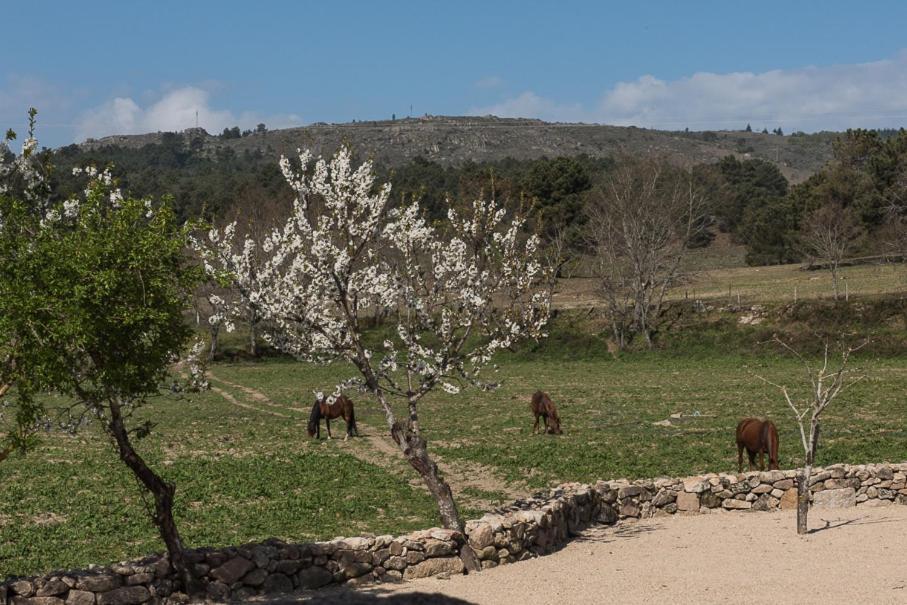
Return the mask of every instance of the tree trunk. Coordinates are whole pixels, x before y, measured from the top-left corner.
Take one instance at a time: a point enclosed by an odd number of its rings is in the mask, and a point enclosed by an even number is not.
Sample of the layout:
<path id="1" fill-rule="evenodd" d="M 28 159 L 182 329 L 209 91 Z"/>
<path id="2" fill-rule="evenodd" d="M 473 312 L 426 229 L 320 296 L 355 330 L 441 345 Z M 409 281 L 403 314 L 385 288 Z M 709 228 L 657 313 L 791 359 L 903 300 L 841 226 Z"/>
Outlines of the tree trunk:
<path id="1" fill-rule="evenodd" d="M 392 436 L 394 440 L 400 447 L 405 457 L 410 464 L 420 475 L 437 503 L 442 522 L 445 528 L 464 531 L 465 527 L 453 497 L 451 488 L 440 475 L 436 464 L 429 456 L 425 440 L 408 425 L 397 422 L 392 430 Z"/>
<path id="2" fill-rule="evenodd" d="M 211 341 L 210 346 L 208 357 L 208 362 L 213 361 L 218 347 L 219 326 L 212 326 L 210 330 Z"/>
<path id="3" fill-rule="evenodd" d="M 254 310 L 250 311 L 249 324 L 249 354 L 253 357 L 257 357 L 257 349 L 256 330 L 257 318 Z"/>
<path id="4" fill-rule="evenodd" d="M 809 508 L 809 482 L 811 474 L 811 465 L 807 464 L 802 470 L 797 483 L 797 534 L 804 535 L 808 533 L 808 527 L 807 523 Z"/>
<path id="5" fill-rule="evenodd" d="M 132 445 L 122 417 L 121 404 L 112 400 L 109 405 L 111 416 L 107 429 L 115 441 L 120 459 L 126 464 L 140 482 L 154 497 L 154 512 L 152 519 L 158 529 L 167 549 L 170 564 L 183 588 L 188 594 L 195 589 L 195 584 L 184 557 L 183 547 L 172 512 L 175 491 L 175 487 L 165 481 L 151 469 L 135 450 Z"/>
<path id="6" fill-rule="evenodd" d="M 838 301 L 839 297 L 838 285 L 837 268 L 837 264 L 833 262 L 832 266 L 833 288 L 834 296 L 834 300 Z"/>

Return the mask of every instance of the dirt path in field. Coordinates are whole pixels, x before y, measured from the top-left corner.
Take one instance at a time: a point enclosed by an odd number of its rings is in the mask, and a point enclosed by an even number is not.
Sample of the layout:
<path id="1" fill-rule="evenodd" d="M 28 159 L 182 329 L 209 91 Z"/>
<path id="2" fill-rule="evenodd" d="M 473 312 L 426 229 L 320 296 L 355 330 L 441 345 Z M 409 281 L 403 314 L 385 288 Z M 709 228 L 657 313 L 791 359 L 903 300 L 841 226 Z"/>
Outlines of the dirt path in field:
<path id="1" fill-rule="evenodd" d="M 289 416 L 285 414 L 271 410 L 263 409 L 238 401 L 233 395 L 222 389 L 212 385 L 210 387 L 212 391 L 219 395 L 227 401 L 232 404 L 239 407 L 250 410 L 268 414 L 284 418 L 289 418 Z M 210 379 L 218 380 L 214 377 L 209 375 Z"/>
<path id="2" fill-rule="evenodd" d="M 442 460 L 438 453 L 429 451 L 459 501 L 468 506 L 482 510 L 489 510 L 499 504 L 482 497 L 481 492 L 500 494 L 505 502 L 526 496 L 530 491 L 525 485 L 509 483 L 500 477 L 495 470 L 490 467 L 476 463 L 452 462 Z M 362 460 L 384 466 L 385 457 L 402 462 L 409 468 L 399 449 L 390 436 L 384 431 L 375 429 L 358 421 L 360 435 L 367 443 L 369 448 L 383 455 L 376 457 L 365 451 L 362 457 L 352 447 L 351 452 Z M 425 490 L 423 481 L 416 476 L 408 482 L 413 486 Z"/>
<path id="3" fill-rule="evenodd" d="M 795 603 L 799 605 L 852 603 L 907 604 L 907 505 L 879 508 L 864 507 L 840 510 L 813 510 L 810 514 L 811 533 L 803 537 L 796 536 L 794 511 L 713 514 L 652 519 L 610 528 L 592 528 L 555 554 L 448 580 L 430 578 L 394 585 L 382 585 L 354 590 L 345 588 L 273 598 L 270 603 L 364 604 L 369 603 L 481 604 L 562 605 L 604 602 L 627 603 Z"/>
<path id="4" fill-rule="evenodd" d="M 478 463 L 457 461 L 453 462 L 444 461 L 433 451 L 432 455 L 443 475 L 460 501 L 467 506 L 481 510 L 489 510 L 499 504 L 482 496 L 482 492 L 499 494 L 504 502 L 527 496 L 531 492 L 523 483 L 509 483 L 500 477 L 493 468 Z M 414 476 L 402 453 L 385 430 L 376 428 L 357 420 L 360 438 L 344 442 L 340 446 L 360 460 L 380 466 L 397 474 L 405 473 L 411 486 L 421 489 L 426 489 L 422 480 Z M 226 380 L 209 371 L 208 376 L 210 380 L 241 391 L 253 401 L 255 405 L 241 402 L 228 392 L 212 385 L 211 389 L 232 404 L 248 409 L 285 418 L 291 416 L 268 408 L 276 408 L 285 412 L 306 413 L 306 411 L 281 405 L 274 402 L 265 394 L 253 388 Z M 341 421 L 335 423 L 333 433 L 341 439 L 345 434 L 345 424 Z"/>

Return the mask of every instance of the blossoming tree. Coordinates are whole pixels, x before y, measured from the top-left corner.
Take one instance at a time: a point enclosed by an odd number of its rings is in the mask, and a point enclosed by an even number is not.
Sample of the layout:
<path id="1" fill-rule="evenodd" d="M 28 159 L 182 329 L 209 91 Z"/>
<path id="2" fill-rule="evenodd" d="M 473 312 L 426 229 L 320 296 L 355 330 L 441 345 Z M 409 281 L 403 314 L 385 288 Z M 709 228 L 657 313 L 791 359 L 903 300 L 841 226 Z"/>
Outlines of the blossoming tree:
<path id="1" fill-rule="evenodd" d="M 249 354 L 254 356 L 257 352 L 256 338 L 257 330 L 263 317 L 258 305 L 252 302 L 253 293 L 260 290 L 260 252 L 253 239 L 247 236 L 241 243 L 237 242 L 236 223 L 232 222 L 222 230 L 216 229 L 209 230 L 207 239 L 191 238 L 192 245 L 203 261 L 206 273 L 226 292 L 212 293 L 207 296 L 207 302 L 211 312 L 208 319 L 211 330 L 211 346 L 209 359 L 213 359 L 217 346 L 217 334 L 222 326 L 229 332 L 233 330 L 236 322 L 245 322 L 249 330 Z"/>
<path id="2" fill-rule="evenodd" d="M 390 434 L 408 462 L 421 476 L 438 505 L 443 524 L 450 529 L 464 528 L 449 485 L 428 453 L 417 404 L 437 387 L 453 395 L 469 384 L 485 390 L 497 386 L 483 378 L 482 370 L 488 366 L 495 352 L 510 347 L 522 339 L 542 337 L 551 304 L 546 269 L 539 260 L 538 237 L 521 238 L 522 217 L 508 219 L 506 210 L 494 201 L 476 201 L 466 214 L 450 210 L 448 223 L 442 228 L 427 225 L 417 202 L 390 207 L 390 184 L 377 185 L 370 161 L 353 168 L 350 150 L 342 149 L 331 159 L 314 161 L 310 152 L 300 152 L 297 165 L 282 157 L 280 166 L 295 195 L 294 209 L 285 224 L 259 242 L 265 256 L 251 300 L 275 328 L 264 336 L 276 347 L 305 361 L 322 362 L 344 360 L 356 368 L 356 375 L 336 386 L 332 398 L 345 389 L 357 387 L 372 394 L 383 412 Z M 369 348 L 362 319 L 383 308 L 397 325 L 380 347 Z M 225 232 L 212 231 L 208 239 L 215 244 L 231 234 L 229 226 Z M 394 401 L 405 403 L 406 412 L 401 419 L 395 410 Z M 258 245 L 247 238 L 243 250 Z"/>

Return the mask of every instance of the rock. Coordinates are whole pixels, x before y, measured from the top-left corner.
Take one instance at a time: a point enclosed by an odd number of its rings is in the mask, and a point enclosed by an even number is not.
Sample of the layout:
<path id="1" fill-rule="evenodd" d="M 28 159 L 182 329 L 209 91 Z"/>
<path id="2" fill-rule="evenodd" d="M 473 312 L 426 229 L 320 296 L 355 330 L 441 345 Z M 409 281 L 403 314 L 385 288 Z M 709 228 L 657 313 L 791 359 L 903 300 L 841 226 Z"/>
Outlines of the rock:
<path id="1" fill-rule="evenodd" d="M 784 479 L 776 482 L 771 485 L 776 489 L 782 490 L 786 490 L 791 489 L 794 485 L 794 480 L 790 479 Z"/>
<path id="2" fill-rule="evenodd" d="M 678 493 L 676 501 L 677 510 L 687 512 L 698 511 L 700 507 L 700 498 L 698 494 L 685 491 Z"/>
<path id="3" fill-rule="evenodd" d="M 495 559 L 497 555 L 497 550 L 495 546 L 491 545 L 475 552 L 479 560 L 488 560 Z"/>
<path id="4" fill-rule="evenodd" d="M 344 541 L 346 544 L 346 549 L 353 550 L 364 550 L 368 549 L 371 543 L 370 539 L 362 537 L 353 537 L 351 538 L 345 538 Z"/>
<path id="5" fill-rule="evenodd" d="M 618 515 L 612 506 L 606 503 L 602 503 L 600 509 L 599 514 L 597 519 L 600 523 L 611 524 L 615 523 L 618 519 Z"/>
<path id="6" fill-rule="evenodd" d="M 112 590 L 121 586 L 122 582 L 120 576 L 108 575 L 99 575 L 95 576 L 86 576 L 80 579 L 77 585 L 77 589 L 98 593 L 107 592 Z"/>
<path id="7" fill-rule="evenodd" d="M 147 588 L 143 586 L 132 586 L 128 587 L 123 587 L 97 595 L 97 605 L 139 605 L 149 600 L 151 596 Z"/>
<path id="8" fill-rule="evenodd" d="M 718 494 L 711 492 L 706 492 L 700 495 L 700 507 L 715 508 L 720 507 L 723 498 Z M 730 497 L 729 493 L 724 497 Z"/>
<path id="9" fill-rule="evenodd" d="M 154 579 L 154 574 L 150 573 L 136 573 L 126 578 L 126 584 L 130 586 L 141 585 L 149 585 Z"/>
<path id="10" fill-rule="evenodd" d="M 640 509 L 639 505 L 630 501 L 628 501 L 620 505 L 620 517 L 639 517 L 640 513 Z"/>
<path id="11" fill-rule="evenodd" d="M 404 545 L 400 542 L 395 541 L 388 544 L 388 549 L 391 555 L 395 556 L 399 556 L 403 554 L 404 550 Z"/>
<path id="12" fill-rule="evenodd" d="M 862 502 L 862 506 L 871 507 L 883 507 L 888 506 L 893 504 L 892 500 L 874 499 L 870 499 L 863 503 Z"/>
<path id="13" fill-rule="evenodd" d="M 25 597 L 29 597 L 35 594 L 35 587 L 32 582 L 25 580 L 19 580 L 13 582 L 8 585 L 13 594 Z"/>
<path id="14" fill-rule="evenodd" d="M 780 499 L 780 508 L 783 510 L 795 510 L 797 507 L 798 491 L 796 487 L 793 487 L 786 490 Z"/>
<path id="15" fill-rule="evenodd" d="M 862 502 L 864 502 L 868 500 L 868 496 L 864 493 L 865 494 L 860 494 L 856 496 L 855 501 L 858 504 Z"/>
<path id="16" fill-rule="evenodd" d="M 58 597 L 51 596 L 43 597 L 30 597 L 14 596 L 12 600 L 12 605 L 65 605 L 64 600 Z"/>
<path id="17" fill-rule="evenodd" d="M 401 556 L 390 556 L 382 565 L 387 569 L 392 570 L 396 570 L 401 571 L 406 568 L 407 564 L 406 559 Z"/>
<path id="18" fill-rule="evenodd" d="M 426 558 L 424 552 L 414 551 L 409 551 L 405 556 L 406 564 L 412 565 L 416 564 L 422 561 Z"/>
<path id="19" fill-rule="evenodd" d="M 446 572 L 451 574 L 463 572 L 464 568 L 463 564 L 459 557 L 441 557 L 428 559 L 406 569 L 403 575 L 404 579 L 408 580 L 432 576 Z"/>
<path id="20" fill-rule="evenodd" d="M 490 525 L 483 523 L 478 525 L 469 533 L 468 542 L 475 550 L 481 550 L 493 543 L 494 539 L 494 534 Z"/>
<path id="21" fill-rule="evenodd" d="M 251 561 L 243 557 L 237 556 L 227 561 L 212 571 L 210 575 L 214 578 L 228 585 L 232 584 L 241 578 L 255 566 Z"/>
<path id="22" fill-rule="evenodd" d="M 292 576 L 301 568 L 301 561 L 288 559 L 277 561 L 274 567 L 274 571 L 285 575 Z"/>
<path id="23" fill-rule="evenodd" d="M 230 587 L 224 583 L 219 581 L 215 581 L 208 584 L 207 589 L 207 594 L 210 599 L 214 601 L 226 601 L 230 594 Z"/>
<path id="24" fill-rule="evenodd" d="M 268 576 L 264 582 L 263 587 L 263 591 L 267 593 L 287 593 L 293 591 L 293 581 L 287 576 L 280 573 L 275 573 Z"/>
<path id="25" fill-rule="evenodd" d="M 695 477 L 684 480 L 683 484 L 685 492 L 698 494 L 710 490 L 711 486 L 708 480 L 706 480 L 701 477 Z"/>
<path id="26" fill-rule="evenodd" d="M 165 578 L 170 572 L 170 567 L 169 560 L 165 558 L 161 558 L 152 565 L 156 578 L 161 579 Z"/>
<path id="27" fill-rule="evenodd" d="M 268 575 L 267 569 L 257 568 L 244 575 L 241 582 L 246 585 L 255 587 L 260 586 L 263 584 Z"/>
<path id="28" fill-rule="evenodd" d="M 770 494 L 773 497 L 779 499 L 783 496 L 784 492 L 785 491 L 777 488 L 773 488 Z"/>
<path id="29" fill-rule="evenodd" d="M 347 579 L 357 578 L 371 571 L 373 568 L 372 564 L 361 561 L 354 560 L 352 561 L 344 562 L 341 567 L 341 571 Z M 418 553 L 409 553 L 413 555 Z"/>
<path id="30" fill-rule="evenodd" d="M 70 590 L 65 601 L 66 605 L 95 605 L 95 594 L 91 592 L 78 590 Z"/>
<path id="31" fill-rule="evenodd" d="M 727 499 L 723 501 L 722 506 L 724 509 L 731 510 L 744 510 L 752 508 L 752 503 L 744 500 L 731 499 Z"/>
<path id="32" fill-rule="evenodd" d="M 312 589 L 319 588 L 333 582 L 333 575 L 328 571 L 321 567 L 310 567 L 299 572 L 298 579 L 301 588 Z"/>
<path id="33" fill-rule="evenodd" d="M 759 478 L 762 483 L 767 483 L 771 484 L 784 479 L 784 472 L 777 470 L 770 471 L 759 472 Z"/>
<path id="34" fill-rule="evenodd" d="M 752 509 L 759 511 L 770 511 L 773 507 L 772 497 L 765 493 L 762 493 L 752 504 Z"/>
<path id="35" fill-rule="evenodd" d="M 813 506 L 817 508 L 844 508 L 853 507 L 856 505 L 855 496 L 856 498 L 855 490 L 851 487 L 838 489 L 831 489 L 816 493 L 813 497 Z"/>
<path id="36" fill-rule="evenodd" d="M 426 548 L 425 553 L 427 557 L 447 556 L 454 553 L 454 549 L 449 542 L 440 540 L 431 539 L 426 542 Z"/>
<path id="37" fill-rule="evenodd" d="M 65 593 L 69 590 L 69 586 L 60 580 L 56 579 L 54 580 L 50 580 L 37 590 L 36 596 L 40 597 L 51 596 L 57 596 Z"/>
<path id="38" fill-rule="evenodd" d="M 677 496 L 675 492 L 667 489 L 661 489 L 652 500 L 652 505 L 658 507 L 662 507 L 670 503 L 675 501 Z"/>
<path id="39" fill-rule="evenodd" d="M 644 488 L 640 486 L 636 485 L 631 485 L 629 486 L 621 487 L 618 492 L 618 498 L 622 500 L 629 498 L 636 497 L 644 492 Z"/>
<path id="40" fill-rule="evenodd" d="M 752 489 L 751 494 L 759 495 L 771 492 L 773 489 L 773 485 L 769 484 L 762 483 Z"/>

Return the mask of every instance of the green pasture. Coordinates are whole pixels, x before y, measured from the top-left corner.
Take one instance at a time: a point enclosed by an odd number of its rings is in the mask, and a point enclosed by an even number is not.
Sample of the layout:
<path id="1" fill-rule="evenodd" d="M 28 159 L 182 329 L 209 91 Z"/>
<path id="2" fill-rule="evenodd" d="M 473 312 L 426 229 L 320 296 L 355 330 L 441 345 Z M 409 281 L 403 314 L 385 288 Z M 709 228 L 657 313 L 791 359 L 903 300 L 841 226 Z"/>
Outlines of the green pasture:
<path id="1" fill-rule="evenodd" d="M 768 415 L 780 426 L 782 468 L 802 462 L 794 423 L 781 395 L 755 375 L 794 386 L 803 384 L 802 368 L 791 359 L 765 355 L 637 353 L 616 360 L 604 355 L 576 361 L 565 349 L 550 353 L 532 353 L 501 358 L 500 388 L 488 394 L 466 389 L 461 395 L 431 394 L 422 404 L 422 420 L 432 452 L 455 469 L 459 463 L 483 469 L 504 488 L 529 490 L 564 481 L 645 477 L 736 470 L 733 428 L 743 415 Z M 405 462 L 371 448 L 369 438 L 315 442 L 306 437 L 304 428 L 313 390 L 326 390 L 351 373 L 343 366 L 320 367 L 276 359 L 254 363 L 219 363 L 212 368 L 214 390 L 185 399 L 163 397 L 139 415 L 152 414 L 158 425 L 137 447 L 151 464 L 177 485 L 178 521 L 188 546 L 235 544 L 274 536 L 290 540 L 325 539 L 340 535 L 401 532 L 438 523 L 432 503 Z M 42 447 L 25 458 L 16 457 L 0 465 L 0 577 L 137 557 L 161 549 L 134 482 L 95 427 L 75 437 L 46 434 Z M 907 358 L 863 356 L 853 364 L 867 376 L 827 409 L 818 463 L 907 461 Z M 532 435 L 528 398 L 536 388 L 548 391 L 561 410 L 563 436 Z M 365 433 L 382 435 L 383 417 L 368 396 L 352 393 Z M 468 488 L 467 493 L 493 499 L 499 490 Z M 684 417 L 670 426 L 655 424 L 678 412 Z M 343 434 L 343 422 L 337 421 L 335 435 Z M 467 517 L 481 512 L 465 507 Z"/>

